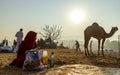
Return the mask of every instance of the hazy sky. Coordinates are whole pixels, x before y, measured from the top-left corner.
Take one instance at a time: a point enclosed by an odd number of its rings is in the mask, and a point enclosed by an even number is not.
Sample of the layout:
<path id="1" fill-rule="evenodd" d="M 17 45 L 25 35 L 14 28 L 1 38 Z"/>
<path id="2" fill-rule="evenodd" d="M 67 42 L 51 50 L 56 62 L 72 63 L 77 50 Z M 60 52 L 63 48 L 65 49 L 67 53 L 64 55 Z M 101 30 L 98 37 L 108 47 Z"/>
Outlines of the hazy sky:
<path id="1" fill-rule="evenodd" d="M 120 29 L 120 0 L 0 0 L 0 39 L 4 39 L 5 37 L 9 40 L 11 40 L 15 39 L 15 33 L 21 28 L 25 29 L 24 30 L 24 37 L 28 31 L 32 30 L 38 32 L 40 32 L 45 25 L 45 24 L 52 25 L 58 25 L 62 27 L 63 32 L 61 36 L 61 39 L 66 40 L 82 40 L 84 39 L 83 34 L 84 29 L 89 25 L 90 25 L 94 22 L 96 22 L 105 29 L 107 33 L 112 29 L 110 28 L 116 26 Z M 73 22 L 70 18 L 70 13 L 74 12 L 75 9 L 77 9 L 84 13 L 84 19 L 81 21 L 77 23 Z M 119 29 L 110 39 L 117 39 L 118 34 L 120 34 L 120 30 Z M 40 35 L 37 36 L 40 37 Z"/>

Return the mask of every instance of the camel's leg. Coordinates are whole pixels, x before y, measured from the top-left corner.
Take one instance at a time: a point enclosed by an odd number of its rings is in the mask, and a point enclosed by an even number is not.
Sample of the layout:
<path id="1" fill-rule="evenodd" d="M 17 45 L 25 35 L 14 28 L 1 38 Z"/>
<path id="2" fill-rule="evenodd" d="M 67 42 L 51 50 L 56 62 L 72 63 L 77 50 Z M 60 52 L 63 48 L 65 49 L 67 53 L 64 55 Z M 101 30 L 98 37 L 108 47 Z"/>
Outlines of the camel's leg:
<path id="1" fill-rule="evenodd" d="M 94 55 L 92 51 L 92 40 L 90 43 L 90 51 L 92 55 Z"/>
<path id="2" fill-rule="evenodd" d="M 88 44 L 90 39 L 85 39 L 84 47 L 85 51 L 85 55 L 90 55 L 88 49 Z"/>
<path id="3" fill-rule="evenodd" d="M 88 56 L 90 56 L 88 48 L 88 45 L 87 47 L 87 52 Z"/>
<path id="4" fill-rule="evenodd" d="M 86 40 L 84 44 L 85 55 L 87 56 L 87 51 L 86 50 L 87 46 L 86 45 Z"/>
<path id="5" fill-rule="evenodd" d="M 90 38 L 89 38 L 86 43 L 87 47 L 86 50 L 88 55 L 91 55 L 89 53 L 88 46 Z"/>
<path id="6" fill-rule="evenodd" d="M 85 52 L 86 57 L 87 55 L 86 48 L 84 48 Z"/>
<path id="7" fill-rule="evenodd" d="M 102 42 L 102 49 L 101 47 L 102 51 L 102 55 L 104 56 L 104 50 L 103 52 L 104 46 L 105 39 L 103 39 Z"/>
<path id="8" fill-rule="evenodd" d="M 85 41 L 84 39 L 84 47 L 86 57 L 87 55 L 86 47 L 87 48 L 86 42 L 86 40 L 87 42 L 86 37 L 84 37 Z"/>
<path id="9" fill-rule="evenodd" d="M 98 57 L 100 54 L 99 55 L 100 48 L 100 38 L 98 41 Z"/>

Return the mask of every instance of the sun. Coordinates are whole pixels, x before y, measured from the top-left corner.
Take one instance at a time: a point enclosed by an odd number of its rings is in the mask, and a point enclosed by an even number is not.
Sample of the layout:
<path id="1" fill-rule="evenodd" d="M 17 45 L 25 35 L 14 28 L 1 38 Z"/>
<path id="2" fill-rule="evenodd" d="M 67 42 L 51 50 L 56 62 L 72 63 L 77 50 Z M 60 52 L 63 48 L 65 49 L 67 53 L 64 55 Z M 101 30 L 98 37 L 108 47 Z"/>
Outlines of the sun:
<path id="1" fill-rule="evenodd" d="M 84 21 L 85 17 L 85 13 L 81 10 L 77 9 L 75 9 L 71 11 L 70 15 L 70 19 L 73 23 L 78 24 Z"/>

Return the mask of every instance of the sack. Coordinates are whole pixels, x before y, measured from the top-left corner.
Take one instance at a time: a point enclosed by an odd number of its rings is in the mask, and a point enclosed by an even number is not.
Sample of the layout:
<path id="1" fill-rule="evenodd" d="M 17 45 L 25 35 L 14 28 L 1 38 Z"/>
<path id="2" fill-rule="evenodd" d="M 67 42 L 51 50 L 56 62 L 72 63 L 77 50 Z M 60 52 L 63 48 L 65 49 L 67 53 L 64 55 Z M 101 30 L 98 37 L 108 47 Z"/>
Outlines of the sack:
<path id="1" fill-rule="evenodd" d="M 36 70 L 36 69 L 40 70 L 44 68 L 44 66 L 41 61 L 41 58 L 43 54 L 43 50 L 29 50 L 25 52 L 25 60 L 23 66 L 23 70 Z"/>

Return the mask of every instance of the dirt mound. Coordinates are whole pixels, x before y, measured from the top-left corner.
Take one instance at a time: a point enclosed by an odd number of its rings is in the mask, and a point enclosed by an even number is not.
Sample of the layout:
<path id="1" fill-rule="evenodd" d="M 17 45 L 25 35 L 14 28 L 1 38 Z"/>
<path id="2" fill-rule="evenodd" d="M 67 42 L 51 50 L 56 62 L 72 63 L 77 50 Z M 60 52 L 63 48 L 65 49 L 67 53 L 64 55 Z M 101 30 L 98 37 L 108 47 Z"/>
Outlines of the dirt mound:
<path id="1" fill-rule="evenodd" d="M 99 68 L 95 66 L 86 65 L 82 65 L 78 64 L 80 65 L 76 64 L 78 65 L 65 65 L 57 68 L 46 73 L 45 75 L 105 75 L 105 73 L 104 73 L 100 70 L 99 69 Z"/>

